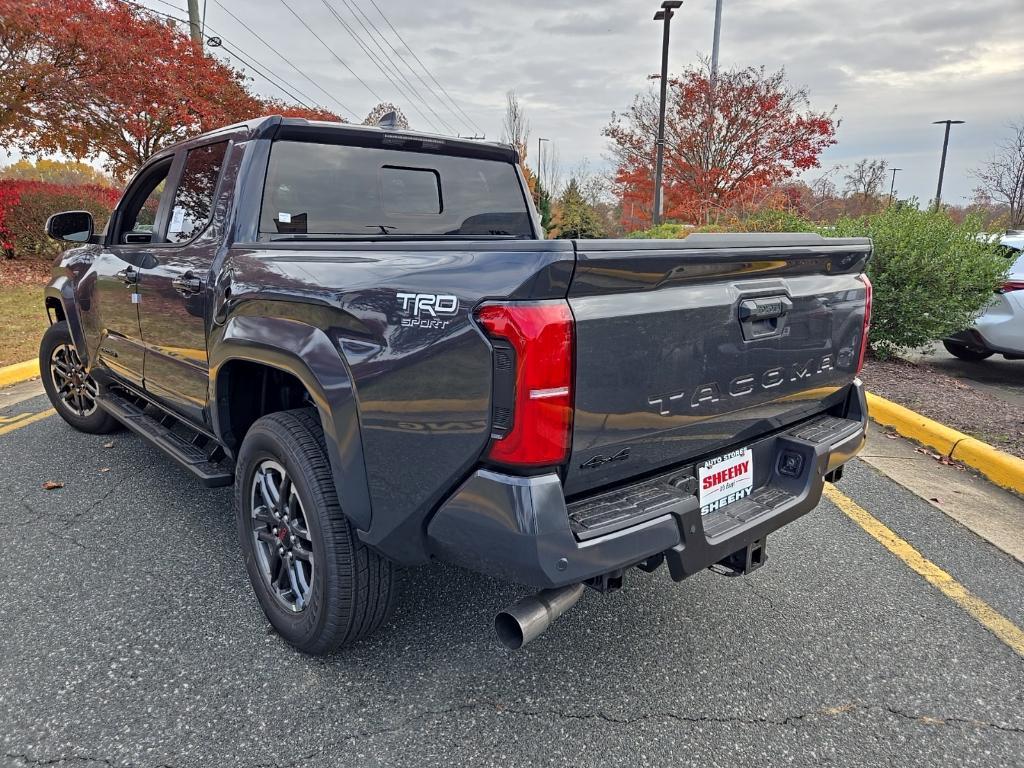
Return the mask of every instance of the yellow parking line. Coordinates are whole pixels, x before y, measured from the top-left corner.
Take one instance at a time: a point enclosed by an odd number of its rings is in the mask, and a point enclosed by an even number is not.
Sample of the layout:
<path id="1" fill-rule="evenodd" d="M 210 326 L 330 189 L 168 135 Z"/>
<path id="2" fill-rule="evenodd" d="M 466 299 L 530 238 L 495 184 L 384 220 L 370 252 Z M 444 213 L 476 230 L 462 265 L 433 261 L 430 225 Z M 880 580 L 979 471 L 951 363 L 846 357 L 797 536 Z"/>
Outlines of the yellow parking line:
<path id="1" fill-rule="evenodd" d="M 965 611 L 1019 655 L 1024 657 L 1024 631 L 958 582 L 872 515 L 831 485 L 827 485 L 823 494 L 843 512 L 886 548 Z"/>
<path id="2" fill-rule="evenodd" d="M 9 422 L 0 427 L 0 435 L 3 435 L 44 419 L 53 415 L 57 412 L 51 408 L 41 412 L 23 415 L 25 416 L 21 418 L 13 417 Z"/>

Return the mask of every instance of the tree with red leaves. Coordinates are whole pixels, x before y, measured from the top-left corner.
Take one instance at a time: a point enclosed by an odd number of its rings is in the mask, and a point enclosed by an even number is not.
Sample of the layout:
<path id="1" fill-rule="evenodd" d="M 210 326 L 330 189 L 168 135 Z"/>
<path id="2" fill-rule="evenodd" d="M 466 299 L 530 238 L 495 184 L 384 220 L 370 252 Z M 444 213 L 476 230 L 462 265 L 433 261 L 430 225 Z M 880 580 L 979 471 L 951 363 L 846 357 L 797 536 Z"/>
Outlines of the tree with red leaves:
<path id="1" fill-rule="evenodd" d="M 690 68 L 669 80 L 665 123 L 664 218 L 700 223 L 710 222 L 726 210 L 749 205 L 769 188 L 803 170 L 817 167 L 820 153 L 835 142 L 835 110 L 820 113 L 810 109 L 808 91 L 787 85 L 784 71 L 769 73 L 762 67 L 719 72 L 713 91 L 707 66 Z M 603 132 L 611 140 L 611 151 L 617 163 L 615 181 L 622 203 L 623 225 L 631 230 L 647 227 L 651 221 L 655 148 L 658 118 L 658 95 L 652 90 L 638 95 L 627 113 L 614 116 Z"/>
<path id="2" fill-rule="evenodd" d="M 140 166 L 150 155 L 162 147 L 207 130 L 266 114 L 279 113 L 316 119 L 341 120 L 333 113 L 288 105 L 278 101 L 260 99 L 247 89 L 245 75 L 205 52 L 171 22 L 133 6 L 99 0 L 0 0 L 0 138 L 16 142 L 24 152 L 35 154 L 60 153 L 76 158 L 100 159 L 113 175 L 124 178 Z"/>

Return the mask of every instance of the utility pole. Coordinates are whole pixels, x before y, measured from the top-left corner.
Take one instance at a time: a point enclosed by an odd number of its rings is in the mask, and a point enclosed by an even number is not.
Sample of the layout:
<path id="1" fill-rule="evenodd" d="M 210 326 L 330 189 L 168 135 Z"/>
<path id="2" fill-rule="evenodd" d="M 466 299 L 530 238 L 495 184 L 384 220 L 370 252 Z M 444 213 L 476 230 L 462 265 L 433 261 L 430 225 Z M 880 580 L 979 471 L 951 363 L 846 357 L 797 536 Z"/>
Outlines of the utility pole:
<path id="1" fill-rule="evenodd" d="M 202 24 L 199 11 L 198 0 L 188 0 L 188 9 L 191 39 L 202 48 L 203 43 L 202 30 Z"/>
<path id="2" fill-rule="evenodd" d="M 542 179 L 542 142 L 548 142 L 550 139 L 538 137 L 538 156 L 537 163 L 538 167 L 537 174 L 537 178 L 539 183 L 543 184 Z"/>
<path id="3" fill-rule="evenodd" d="M 663 35 L 660 86 L 660 102 L 658 132 L 656 144 L 656 160 L 652 222 L 656 226 L 661 223 L 662 185 L 665 140 L 664 136 L 668 73 L 668 58 L 670 27 L 670 20 L 674 14 L 672 10 L 681 7 L 683 0 L 665 0 L 661 5 L 662 10 L 658 11 L 654 17 L 654 21 L 663 21 Z"/>
<path id="4" fill-rule="evenodd" d="M 962 124 L 966 121 L 960 120 L 950 120 L 933 121 L 933 124 L 945 124 L 944 138 L 940 164 L 937 190 L 935 200 L 935 210 L 938 211 L 941 207 L 941 197 L 943 180 L 950 132 L 950 128 L 952 124 Z"/>
<path id="5" fill-rule="evenodd" d="M 719 58 L 721 27 L 723 4 L 723 0 L 716 0 L 715 20 L 714 25 L 713 43 L 710 78 L 710 89 L 713 93 L 717 81 Z"/>
<path id="6" fill-rule="evenodd" d="M 894 200 L 894 188 L 896 172 L 904 169 L 894 167 L 890 169 L 892 173 L 892 178 L 890 190 L 890 196 L 889 205 L 891 206 Z"/>

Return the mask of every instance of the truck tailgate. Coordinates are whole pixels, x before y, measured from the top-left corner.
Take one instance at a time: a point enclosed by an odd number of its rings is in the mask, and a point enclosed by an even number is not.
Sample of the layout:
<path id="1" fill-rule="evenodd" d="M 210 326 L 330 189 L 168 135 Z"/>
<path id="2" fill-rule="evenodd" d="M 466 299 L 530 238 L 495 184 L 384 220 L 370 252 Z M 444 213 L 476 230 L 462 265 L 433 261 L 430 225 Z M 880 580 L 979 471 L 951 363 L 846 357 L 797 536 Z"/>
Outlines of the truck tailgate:
<path id="1" fill-rule="evenodd" d="M 859 238 L 823 238 L 815 234 L 779 235 L 693 235 L 681 241 L 577 241 L 577 263 L 568 296 L 575 323 L 575 412 L 572 451 L 565 479 L 565 493 L 572 495 L 648 473 L 772 432 L 829 407 L 856 376 L 864 325 L 867 288 L 859 277 L 871 252 L 870 240 Z"/>

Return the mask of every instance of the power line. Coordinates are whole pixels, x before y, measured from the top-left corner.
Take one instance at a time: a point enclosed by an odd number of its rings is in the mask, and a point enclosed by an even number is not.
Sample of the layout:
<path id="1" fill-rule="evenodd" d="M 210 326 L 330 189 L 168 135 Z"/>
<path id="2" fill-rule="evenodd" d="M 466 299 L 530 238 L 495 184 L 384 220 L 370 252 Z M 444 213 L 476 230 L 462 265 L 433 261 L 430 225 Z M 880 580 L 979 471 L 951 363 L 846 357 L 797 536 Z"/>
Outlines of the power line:
<path id="1" fill-rule="evenodd" d="M 323 46 L 331 55 L 336 60 L 358 80 L 379 102 L 384 100 L 364 81 L 348 66 L 320 36 L 316 33 L 302 17 L 288 4 L 287 0 L 279 0 L 291 13 Z"/>
<path id="2" fill-rule="evenodd" d="M 436 99 L 443 109 L 447 109 L 457 120 L 461 120 L 457 114 L 451 110 L 414 68 L 412 68 L 377 25 L 370 18 L 356 0 L 342 0 L 359 23 L 383 54 L 386 59 L 392 59 L 389 55 L 377 41 L 377 36 L 389 47 L 397 60 L 412 74 L 417 78 L 431 96 Z M 424 104 L 447 128 L 450 133 L 455 133 L 447 121 L 438 114 L 422 96 L 417 88 L 410 81 L 409 86 L 414 89 L 416 93 Z M 403 79 L 407 79 L 400 71 L 398 65 L 393 65 Z M 363 18 L 373 29 L 372 33 L 363 22 Z"/>
<path id="3" fill-rule="evenodd" d="M 215 4 L 219 7 L 260 42 L 284 61 L 322 93 L 348 113 L 358 120 L 358 115 L 337 98 L 327 91 L 296 65 L 271 45 L 248 25 L 234 14 L 218 0 L 214 0 Z"/>
<path id="4" fill-rule="evenodd" d="M 256 64 L 258 60 L 237 46 L 232 50 L 224 44 L 225 38 L 207 24 L 207 28 L 222 40 L 222 45 L 228 54 L 235 57 L 254 72 L 297 103 L 308 108 L 313 108 L 309 102 L 315 105 L 315 100 L 304 94 L 287 81 L 274 73 L 268 68 L 261 69 L 262 65 Z M 190 22 L 186 19 L 159 11 L 131 0 L 117 0 L 121 3 L 185 25 L 190 25 Z M 165 0 L 156 1 L 183 13 L 183 10 Z"/>
<path id="5" fill-rule="evenodd" d="M 386 23 L 391 30 L 401 42 L 424 71 L 458 111 L 470 124 L 477 131 L 482 134 L 485 133 L 454 100 L 451 96 L 419 58 L 390 21 L 374 0 L 370 0 L 371 3 Z"/>
<path id="6" fill-rule="evenodd" d="M 370 59 L 383 76 L 397 89 L 403 99 L 408 99 L 410 105 L 424 121 L 430 124 L 431 129 L 439 132 L 437 124 L 421 111 L 414 101 L 412 84 L 388 61 L 386 54 L 383 60 L 375 53 L 332 5 L 326 0 L 321 0 L 338 22 L 361 49 Z M 378 42 L 371 37 L 374 43 Z M 386 64 L 389 69 L 384 69 Z M 423 97 L 419 96 L 421 102 Z"/>
<path id="7" fill-rule="evenodd" d="M 280 90 L 302 106 L 311 109 L 317 107 L 316 101 L 298 89 L 294 89 L 294 93 L 290 92 L 282 83 L 275 80 L 276 75 L 268 69 L 263 71 L 247 54 L 243 54 L 240 50 L 233 50 L 222 38 L 221 47 L 225 52 L 239 60 L 243 64 L 267 81 L 274 85 Z"/>
<path id="8" fill-rule="evenodd" d="M 450 135 L 458 132 L 432 107 L 419 90 L 402 72 L 398 66 L 392 61 L 388 53 L 377 39 L 378 35 L 384 43 L 389 45 L 394 53 L 397 53 L 380 31 L 358 5 L 347 0 L 342 0 L 349 11 L 380 53 L 383 59 L 392 69 L 394 73 L 437 120 Z M 334 8 L 329 5 L 328 0 L 322 0 L 336 17 L 339 17 Z M 360 17 L 361 14 L 374 30 L 370 30 Z M 426 121 L 434 125 L 432 121 L 420 112 Z M 428 88 L 430 95 L 436 98 L 436 94 Z M 399 56 L 399 62 L 405 63 Z"/>

